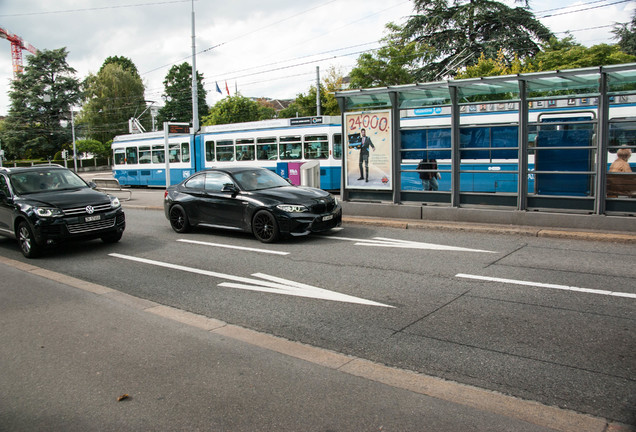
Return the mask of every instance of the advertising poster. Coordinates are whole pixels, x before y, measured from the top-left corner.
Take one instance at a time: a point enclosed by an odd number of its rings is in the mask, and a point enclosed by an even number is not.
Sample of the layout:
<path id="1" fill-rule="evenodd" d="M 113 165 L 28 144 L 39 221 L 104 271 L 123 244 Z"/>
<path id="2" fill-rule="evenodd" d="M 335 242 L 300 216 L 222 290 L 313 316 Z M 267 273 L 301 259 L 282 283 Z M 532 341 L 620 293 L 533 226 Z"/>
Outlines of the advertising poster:
<path id="1" fill-rule="evenodd" d="M 349 113 L 345 113 L 346 155 L 345 159 L 346 181 L 346 187 L 352 189 L 392 189 L 391 169 L 392 165 L 391 118 L 391 111 L 382 111 Z"/>

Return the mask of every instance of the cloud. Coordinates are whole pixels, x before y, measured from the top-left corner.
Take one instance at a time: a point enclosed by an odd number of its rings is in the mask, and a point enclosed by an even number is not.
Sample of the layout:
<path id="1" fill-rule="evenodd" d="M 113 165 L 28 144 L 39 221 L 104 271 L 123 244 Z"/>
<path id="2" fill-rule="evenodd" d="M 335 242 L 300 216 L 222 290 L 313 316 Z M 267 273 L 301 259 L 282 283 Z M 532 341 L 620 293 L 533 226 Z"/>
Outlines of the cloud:
<path id="1" fill-rule="evenodd" d="M 307 3 L 294 0 L 245 0 L 238 2 L 200 0 L 194 2 L 196 31 L 197 70 L 204 75 L 209 102 L 214 103 L 218 97 L 215 88 L 216 80 L 224 90 L 226 80 L 232 92 L 236 87 L 245 96 L 280 98 L 293 98 L 299 93 L 306 93 L 315 82 L 317 65 L 325 72 L 331 66 L 341 68 L 345 74 L 353 66 L 361 51 L 378 47 L 378 42 L 385 34 L 385 24 L 391 21 L 400 23 L 412 12 L 412 2 L 405 0 L 328 0 Z M 147 87 L 146 98 L 161 103 L 163 80 L 171 65 L 190 60 L 192 52 L 191 25 L 191 1 L 167 0 L 116 0 L 85 2 L 69 0 L 23 0 L 0 2 L 0 26 L 20 36 L 39 49 L 68 48 L 68 64 L 77 70 L 77 76 L 82 79 L 90 73 L 96 73 L 108 56 L 126 56 L 135 63 Z M 599 20 L 599 11 L 567 15 L 543 21 L 555 31 L 628 21 L 634 6 L 622 4 L 603 9 L 603 19 Z M 0 41 L 0 95 L 0 115 L 7 115 L 9 101 L 8 95 L 11 72 L 10 44 L 6 41 Z M 595 43 L 611 42 L 610 28 L 591 32 Z M 555 8 L 554 3 L 546 0 L 530 2 L 535 11 Z M 572 33 L 580 41 L 583 34 Z"/>

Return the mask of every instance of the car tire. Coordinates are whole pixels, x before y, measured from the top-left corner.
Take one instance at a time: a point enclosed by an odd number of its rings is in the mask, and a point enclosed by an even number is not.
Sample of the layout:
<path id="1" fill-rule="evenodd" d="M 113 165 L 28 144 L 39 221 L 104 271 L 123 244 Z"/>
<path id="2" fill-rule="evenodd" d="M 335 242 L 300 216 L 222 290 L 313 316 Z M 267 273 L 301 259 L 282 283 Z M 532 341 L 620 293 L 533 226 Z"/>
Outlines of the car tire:
<path id="1" fill-rule="evenodd" d="M 32 230 L 30 226 L 26 221 L 21 221 L 18 227 L 18 240 L 21 251 L 23 255 L 27 258 L 35 258 L 41 254 L 41 246 L 37 244 Z"/>
<path id="2" fill-rule="evenodd" d="M 116 243 L 121 240 L 122 236 L 123 236 L 123 232 L 114 232 L 107 235 L 102 236 L 101 239 L 104 243 L 110 244 L 112 243 Z"/>
<path id="3" fill-rule="evenodd" d="M 279 239 L 280 235 L 278 224 L 273 214 L 265 210 L 259 210 L 254 216 L 252 222 L 252 230 L 255 237 L 260 241 L 264 243 L 271 243 L 276 241 Z"/>
<path id="4" fill-rule="evenodd" d="M 175 205 L 170 208 L 169 215 L 170 224 L 174 231 L 178 233 L 184 233 L 190 231 L 190 226 L 187 214 L 183 207 L 179 205 Z"/>

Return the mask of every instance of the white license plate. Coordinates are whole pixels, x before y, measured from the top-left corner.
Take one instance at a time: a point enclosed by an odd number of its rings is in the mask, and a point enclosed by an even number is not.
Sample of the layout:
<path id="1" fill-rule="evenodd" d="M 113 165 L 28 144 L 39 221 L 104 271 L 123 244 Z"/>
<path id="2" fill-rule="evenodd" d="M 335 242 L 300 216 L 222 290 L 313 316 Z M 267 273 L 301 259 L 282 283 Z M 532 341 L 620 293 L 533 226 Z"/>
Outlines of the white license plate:
<path id="1" fill-rule="evenodd" d="M 89 216 L 85 217 L 85 222 L 87 222 L 96 221 L 101 219 L 101 215 L 97 215 L 93 216 Z"/>
<path id="2" fill-rule="evenodd" d="M 324 216 L 322 219 L 322 221 L 327 221 L 333 219 L 333 215 L 326 215 L 328 216 Z"/>

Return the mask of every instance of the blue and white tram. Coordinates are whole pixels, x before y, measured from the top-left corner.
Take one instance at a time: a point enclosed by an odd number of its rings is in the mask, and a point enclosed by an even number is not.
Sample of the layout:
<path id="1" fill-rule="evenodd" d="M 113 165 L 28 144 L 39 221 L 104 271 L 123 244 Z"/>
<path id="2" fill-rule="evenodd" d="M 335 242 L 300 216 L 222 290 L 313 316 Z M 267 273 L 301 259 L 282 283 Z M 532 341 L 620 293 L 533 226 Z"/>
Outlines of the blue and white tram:
<path id="1" fill-rule="evenodd" d="M 169 151 L 170 183 L 175 184 L 197 171 L 207 168 L 229 166 L 261 166 L 275 171 L 295 184 L 300 184 L 300 167 L 304 162 L 317 161 L 320 166 L 320 188 L 327 190 L 336 190 L 340 188 L 342 157 L 342 141 L 340 117 L 317 117 L 270 120 L 203 127 L 193 140 L 191 135 L 169 135 Z M 131 186 L 166 186 L 165 140 L 163 131 L 146 133 L 116 136 L 112 144 L 114 159 L 113 175 L 121 184 Z"/>
<path id="2" fill-rule="evenodd" d="M 598 115 L 596 101 L 590 98 L 535 101 L 530 104 L 528 119 L 528 192 L 547 195 L 589 195 L 593 186 L 589 173 L 594 170 L 597 131 L 596 120 Z M 462 192 L 516 193 L 518 181 L 518 102 L 468 104 L 460 106 L 460 186 Z M 407 110 L 400 121 L 401 139 L 401 190 L 422 190 L 422 183 L 416 170 L 420 159 L 436 159 L 440 174 L 439 191 L 451 190 L 451 151 L 450 106 Z M 608 167 L 616 157 L 615 152 L 622 146 L 633 146 L 636 141 L 636 97 L 631 95 L 612 98 L 610 104 Z"/>
<path id="3" fill-rule="evenodd" d="M 341 118 L 324 116 L 307 118 L 281 119 L 203 127 L 193 140 L 191 135 L 170 135 L 168 152 L 171 184 L 177 183 L 195 172 L 206 168 L 238 165 L 266 167 L 289 179 L 295 184 L 300 184 L 300 167 L 304 162 L 317 161 L 320 166 L 320 188 L 327 190 L 340 190 L 343 148 Z M 528 192 L 547 195 L 589 196 L 593 187 L 590 174 L 595 162 L 597 105 L 593 99 L 578 98 L 533 102 L 529 110 Z M 460 128 L 460 187 L 462 192 L 516 193 L 518 182 L 518 106 L 514 102 L 470 104 L 461 105 Z M 401 147 L 401 191 L 422 191 L 422 183 L 416 170 L 420 159 L 436 159 L 440 174 L 439 191 L 450 191 L 451 185 L 450 106 L 403 111 L 400 121 Z M 116 136 L 112 145 L 114 160 L 113 175 L 123 185 L 165 187 L 165 156 L 163 131 Z M 626 145 L 636 151 L 636 95 L 613 98 L 610 104 L 608 168 L 618 148 Z"/>

